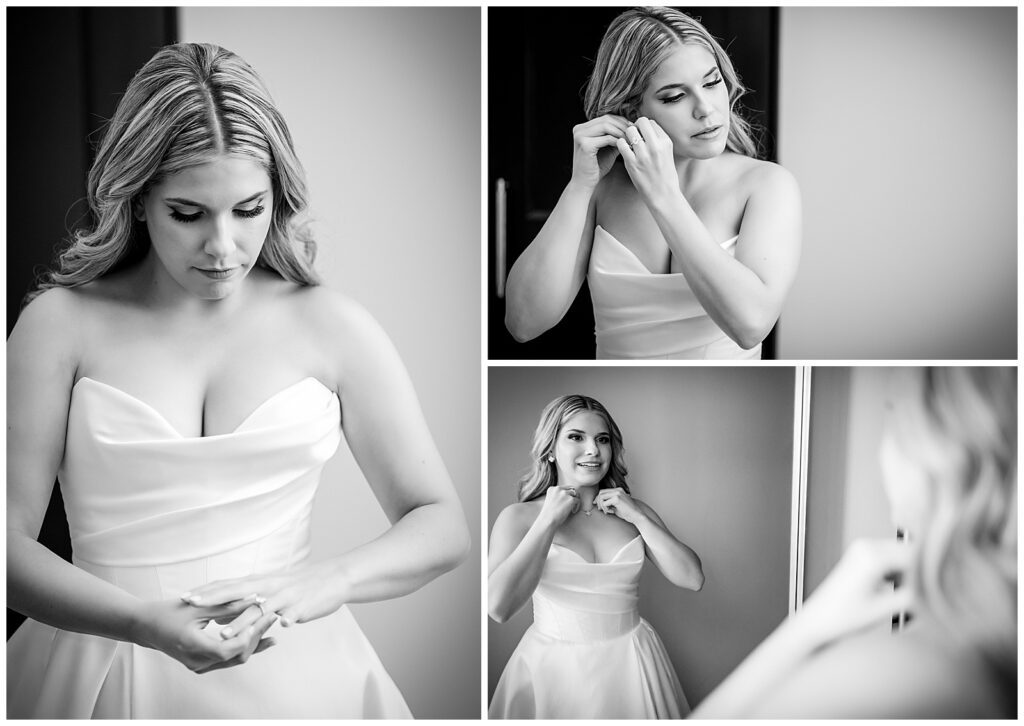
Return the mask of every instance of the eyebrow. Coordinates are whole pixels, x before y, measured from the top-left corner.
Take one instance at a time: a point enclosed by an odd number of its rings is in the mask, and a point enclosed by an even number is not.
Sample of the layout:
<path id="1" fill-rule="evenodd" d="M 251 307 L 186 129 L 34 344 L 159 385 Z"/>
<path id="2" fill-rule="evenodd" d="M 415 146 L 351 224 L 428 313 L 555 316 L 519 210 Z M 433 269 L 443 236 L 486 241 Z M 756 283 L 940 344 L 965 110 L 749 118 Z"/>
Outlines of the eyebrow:
<path id="1" fill-rule="evenodd" d="M 565 433 L 575 433 L 586 434 L 585 430 L 577 429 L 568 429 Z M 595 435 L 609 435 L 607 431 L 600 431 Z"/>
<path id="2" fill-rule="evenodd" d="M 654 92 L 657 93 L 663 91 L 687 86 L 683 83 L 674 83 L 663 86 Z M 702 76 L 702 80 L 707 78 L 713 74 L 720 71 L 716 64 Z"/>
<path id="3" fill-rule="evenodd" d="M 199 203 L 185 198 L 173 197 L 175 198 L 165 198 L 163 201 L 173 203 L 205 209 L 205 205 Z M 269 190 L 262 190 L 232 205 L 234 207 L 248 203 L 266 195 Z"/>

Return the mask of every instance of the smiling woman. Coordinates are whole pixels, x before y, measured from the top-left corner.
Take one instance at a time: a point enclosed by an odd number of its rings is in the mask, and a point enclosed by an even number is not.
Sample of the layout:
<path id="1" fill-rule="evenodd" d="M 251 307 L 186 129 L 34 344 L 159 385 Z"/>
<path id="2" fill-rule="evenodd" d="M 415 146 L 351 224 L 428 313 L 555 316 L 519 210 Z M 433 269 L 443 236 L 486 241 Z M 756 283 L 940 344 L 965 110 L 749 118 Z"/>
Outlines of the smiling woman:
<path id="1" fill-rule="evenodd" d="M 667 8 L 636 8 L 616 17 L 604 36 L 586 92 L 586 122 L 575 126 L 572 177 L 540 232 L 514 264 L 507 279 L 506 327 L 518 341 L 529 341 L 559 323 L 586 280 L 592 295 L 598 358 L 760 358 L 760 344 L 774 326 L 797 270 L 800 242 L 800 194 L 793 176 L 779 166 L 756 158 L 756 146 L 736 102 L 746 92 L 723 49 L 702 25 L 683 13 Z"/>
<path id="2" fill-rule="evenodd" d="M 519 502 L 504 509 L 493 525 L 489 553 L 488 601 L 491 618 L 504 623 L 532 598 L 535 619 L 506 665 L 490 704 L 490 718 L 681 718 L 690 710 L 662 640 L 637 610 L 639 578 L 645 559 L 649 558 L 673 585 L 699 591 L 705 581 L 700 560 L 694 551 L 675 538 L 650 506 L 631 496 L 626 480 L 622 435 L 605 406 L 591 397 L 571 395 L 558 397 L 545 407 L 533 439 L 530 469 L 520 483 Z"/>
<path id="3" fill-rule="evenodd" d="M 374 319 L 353 300 L 321 288 L 311 266 L 315 243 L 301 221 L 308 194 L 287 126 L 255 71 L 241 57 L 212 44 L 180 44 L 162 48 L 134 77 L 108 126 L 89 176 L 88 201 L 96 223 L 78 232 L 22 313 L 8 343 L 8 439 L 7 560 L 9 605 L 31 618 L 13 635 L 8 648 L 8 716 L 15 718 L 409 717 L 406 703 L 345 605 L 407 595 L 461 562 L 470 542 L 463 512 L 399 355 Z M 373 541 L 324 561 L 310 558 L 310 520 L 321 471 L 345 438 L 392 526 Z M 56 475 L 65 493 L 75 564 L 66 563 L 35 540 Z"/>

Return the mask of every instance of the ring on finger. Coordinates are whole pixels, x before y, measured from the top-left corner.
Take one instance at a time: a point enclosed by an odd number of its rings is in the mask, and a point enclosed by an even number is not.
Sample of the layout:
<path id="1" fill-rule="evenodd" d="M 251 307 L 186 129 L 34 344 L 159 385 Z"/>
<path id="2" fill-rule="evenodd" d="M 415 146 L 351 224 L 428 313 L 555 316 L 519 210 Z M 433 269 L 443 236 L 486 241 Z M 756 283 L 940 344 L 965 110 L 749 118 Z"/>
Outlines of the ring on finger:
<path id="1" fill-rule="evenodd" d="M 259 609 L 261 614 L 260 618 L 266 616 L 267 612 L 263 604 L 264 601 L 261 599 L 259 599 L 254 602 L 254 605 Z"/>

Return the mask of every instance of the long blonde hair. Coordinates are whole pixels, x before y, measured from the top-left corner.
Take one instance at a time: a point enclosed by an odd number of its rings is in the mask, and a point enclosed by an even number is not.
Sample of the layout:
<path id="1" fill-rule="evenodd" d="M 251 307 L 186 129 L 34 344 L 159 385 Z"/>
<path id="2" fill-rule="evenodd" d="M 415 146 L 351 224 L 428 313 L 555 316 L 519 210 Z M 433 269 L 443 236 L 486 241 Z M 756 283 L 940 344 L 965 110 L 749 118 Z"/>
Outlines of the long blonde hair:
<path id="1" fill-rule="evenodd" d="M 625 465 L 622 435 L 617 425 L 605 407 L 597 400 L 586 396 L 573 394 L 559 397 L 546 404 L 534 434 L 531 450 L 531 466 L 519 483 L 518 502 L 525 502 L 544 496 L 547 489 L 557 484 L 557 466 L 548 459 L 553 453 L 558 434 L 569 419 L 582 411 L 591 411 L 601 416 L 607 425 L 611 439 L 612 461 L 607 474 L 600 484 L 599 489 L 620 487 L 628 493 L 629 488 L 626 482 L 627 470 Z"/>
<path id="2" fill-rule="evenodd" d="M 891 432 L 900 451 L 925 474 L 932 500 L 931 514 L 918 538 L 920 562 L 914 573 L 915 585 L 925 607 L 951 634 L 976 647 L 991 665 L 1016 688 L 1017 650 L 1016 634 L 1017 568 L 1017 386 L 1016 369 L 951 367 L 902 370 L 910 379 L 906 394 L 895 408 Z"/>
<path id="3" fill-rule="evenodd" d="M 258 74 L 242 58 L 216 45 L 191 43 L 166 46 L 157 52 L 134 76 L 107 127 L 88 177 L 87 199 L 94 225 L 75 231 L 66 249 L 59 256 L 57 269 L 45 275 L 30 299 L 49 287 L 77 287 L 142 258 L 150 247 L 146 225 L 135 218 L 132 208 L 153 185 L 170 175 L 225 154 L 249 157 L 265 168 L 273 184 L 274 203 L 270 228 L 257 263 L 300 285 L 317 285 L 319 280 L 312 266 L 317 245 L 300 217 L 308 205 L 307 184 L 288 129 Z"/>
<path id="4" fill-rule="evenodd" d="M 729 150 L 752 157 L 759 156 L 751 125 L 739 114 L 737 101 L 747 92 L 724 49 L 699 22 L 679 11 L 664 7 L 633 8 L 618 16 L 607 29 L 600 46 L 594 70 L 587 85 L 584 99 L 586 116 L 589 120 L 607 114 L 621 115 L 632 121 L 636 120 L 644 91 L 661 64 L 678 43 L 701 45 L 713 55 L 724 80 L 729 96 L 730 118 L 727 146 Z"/>

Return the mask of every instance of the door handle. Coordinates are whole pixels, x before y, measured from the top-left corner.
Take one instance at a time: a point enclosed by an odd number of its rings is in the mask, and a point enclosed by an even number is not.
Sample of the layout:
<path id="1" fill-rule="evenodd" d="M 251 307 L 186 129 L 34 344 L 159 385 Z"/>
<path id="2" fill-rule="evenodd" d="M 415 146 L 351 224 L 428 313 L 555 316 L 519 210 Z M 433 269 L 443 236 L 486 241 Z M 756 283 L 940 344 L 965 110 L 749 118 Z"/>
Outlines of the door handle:
<path id="1" fill-rule="evenodd" d="M 507 182 L 502 178 L 497 178 L 495 188 L 495 254 L 496 294 L 498 299 L 504 299 L 505 289 L 507 258 L 506 200 L 507 196 Z"/>

